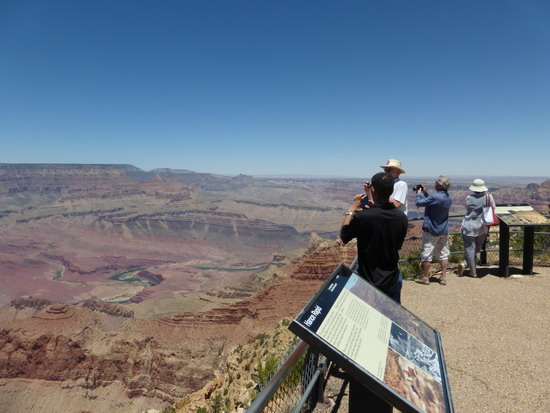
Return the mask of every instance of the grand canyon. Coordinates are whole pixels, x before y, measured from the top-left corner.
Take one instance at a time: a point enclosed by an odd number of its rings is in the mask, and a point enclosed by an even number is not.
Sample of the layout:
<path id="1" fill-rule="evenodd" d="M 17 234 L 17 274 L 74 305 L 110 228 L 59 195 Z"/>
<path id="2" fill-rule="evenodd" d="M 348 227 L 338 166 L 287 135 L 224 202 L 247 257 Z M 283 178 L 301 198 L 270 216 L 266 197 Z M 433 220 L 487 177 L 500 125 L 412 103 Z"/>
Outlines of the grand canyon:
<path id="1" fill-rule="evenodd" d="M 336 239 L 343 214 L 354 194 L 362 191 L 362 179 L 228 177 L 190 171 L 163 169 L 147 171 L 128 165 L 0 164 L 0 407 L 1 412 L 58 411 L 59 405 L 67 412 L 133 412 L 168 406 L 201 406 L 194 395 L 205 400 L 223 386 L 222 371 L 238 363 L 238 352 L 266 334 L 273 340 L 270 347 L 275 353 L 292 339 L 281 322 L 296 315 L 340 262 L 350 263 L 355 255 L 353 244 L 344 246 Z M 497 203 L 528 203 L 540 212 L 547 212 L 550 198 L 550 181 L 543 178 L 486 179 Z M 243 408 L 249 400 L 252 373 L 231 381 L 237 390 L 229 395 L 232 408 Z M 453 178 L 454 214 L 464 213 L 463 201 L 473 177 Z M 413 194 L 410 190 L 410 216 L 422 215 L 414 206 Z M 407 182 L 431 185 L 433 178 L 417 178 Z M 410 225 L 411 234 L 419 227 Z"/>

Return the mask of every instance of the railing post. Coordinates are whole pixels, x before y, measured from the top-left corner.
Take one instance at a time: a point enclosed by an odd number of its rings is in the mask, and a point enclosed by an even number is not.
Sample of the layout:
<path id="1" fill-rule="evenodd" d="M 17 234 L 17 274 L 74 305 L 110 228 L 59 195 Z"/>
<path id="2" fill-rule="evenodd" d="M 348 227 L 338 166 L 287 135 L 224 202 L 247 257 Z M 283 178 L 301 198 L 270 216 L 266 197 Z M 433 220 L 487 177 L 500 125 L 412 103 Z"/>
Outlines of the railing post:
<path id="1" fill-rule="evenodd" d="M 534 226 L 525 226 L 524 229 L 524 235 L 523 258 L 523 274 L 531 275 L 533 272 L 534 245 Z"/>
<path id="2" fill-rule="evenodd" d="M 499 228 L 500 228 L 499 254 L 499 276 L 509 277 L 509 238 L 510 234 L 508 224 L 507 226 L 501 219 Z"/>

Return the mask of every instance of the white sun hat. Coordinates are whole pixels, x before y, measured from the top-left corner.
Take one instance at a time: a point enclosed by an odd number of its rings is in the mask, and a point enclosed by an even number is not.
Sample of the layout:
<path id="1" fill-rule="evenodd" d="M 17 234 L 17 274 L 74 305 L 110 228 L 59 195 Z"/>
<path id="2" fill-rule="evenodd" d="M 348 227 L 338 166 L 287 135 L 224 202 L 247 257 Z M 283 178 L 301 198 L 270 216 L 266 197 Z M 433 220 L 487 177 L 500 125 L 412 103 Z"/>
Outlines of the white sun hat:
<path id="1" fill-rule="evenodd" d="M 487 192 L 488 190 L 486 186 L 485 187 L 485 182 L 481 179 L 475 179 L 469 189 L 474 192 Z"/>

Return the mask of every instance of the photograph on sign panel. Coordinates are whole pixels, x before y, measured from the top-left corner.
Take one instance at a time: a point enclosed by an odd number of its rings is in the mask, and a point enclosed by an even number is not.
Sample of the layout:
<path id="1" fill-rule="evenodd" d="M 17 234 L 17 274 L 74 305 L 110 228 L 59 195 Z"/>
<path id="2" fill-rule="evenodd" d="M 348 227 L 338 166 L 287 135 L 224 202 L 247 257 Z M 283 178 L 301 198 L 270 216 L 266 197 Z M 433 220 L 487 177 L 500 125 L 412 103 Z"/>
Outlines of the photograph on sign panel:
<path id="1" fill-rule="evenodd" d="M 398 353 L 389 348 L 386 369 L 384 379 L 385 383 L 424 411 L 432 413 L 444 413 L 446 410 L 442 385 L 420 368 Z"/>
<path id="2" fill-rule="evenodd" d="M 436 381 L 441 382 L 441 371 L 439 358 L 437 353 L 406 332 L 393 322 L 391 329 L 389 341 L 390 347 L 432 376 Z"/>

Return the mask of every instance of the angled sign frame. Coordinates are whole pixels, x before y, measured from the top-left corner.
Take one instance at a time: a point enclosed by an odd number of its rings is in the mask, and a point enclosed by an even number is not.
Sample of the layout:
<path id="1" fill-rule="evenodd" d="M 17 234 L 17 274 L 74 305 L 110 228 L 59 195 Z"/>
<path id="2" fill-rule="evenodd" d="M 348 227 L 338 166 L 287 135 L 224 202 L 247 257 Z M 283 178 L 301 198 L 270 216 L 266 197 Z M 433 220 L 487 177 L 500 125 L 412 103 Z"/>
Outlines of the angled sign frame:
<path id="1" fill-rule="evenodd" d="M 454 409 L 448 380 L 440 334 L 434 329 L 343 264 L 340 264 L 316 294 L 288 326 L 290 330 L 381 398 L 404 413 L 413 412 L 453 413 Z"/>

